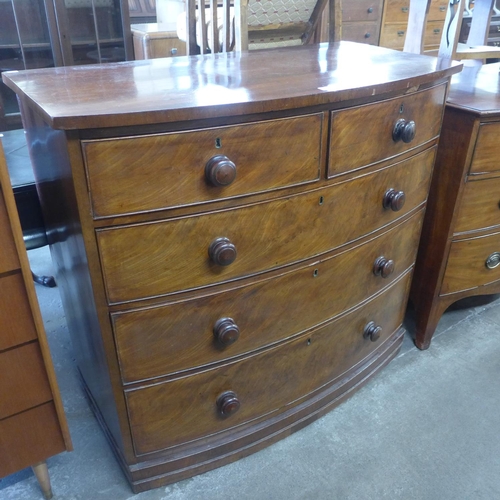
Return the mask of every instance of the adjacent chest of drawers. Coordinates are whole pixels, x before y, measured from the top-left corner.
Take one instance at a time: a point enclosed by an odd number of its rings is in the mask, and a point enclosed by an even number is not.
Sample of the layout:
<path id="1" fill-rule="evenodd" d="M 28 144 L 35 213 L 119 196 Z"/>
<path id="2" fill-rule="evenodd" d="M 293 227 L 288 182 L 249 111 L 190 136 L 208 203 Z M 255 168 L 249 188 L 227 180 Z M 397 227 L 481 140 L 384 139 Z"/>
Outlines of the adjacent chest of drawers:
<path id="1" fill-rule="evenodd" d="M 342 41 L 338 44 L 214 56 L 169 59 L 76 70 L 67 69 L 7 75 L 5 80 L 20 96 L 52 244 L 69 325 L 83 378 L 113 447 L 135 492 L 181 479 L 234 460 L 270 444 L 324 414 L 360 386 L 396 354 L 402 340 L 402 323 L 441 123 L 443 105 L 449 77 L 456 68 L 436 69 L 435 60 Z M 62 92 L 56 110 L 49 101 L 54 92 Z M 86 92 L 77 83 L 92 82 Z M 353 74 L 363 83 L 353 88 Z"/>
<path id="2" fill-rule="evenodd" d="M 409 0 L 385 0 L 380 40 L 380 45 L 399 50 L 403 49 L 405 40 L 408 21 L 409 9 Z M 445 0 L 432 0 L 427 19 L 426 30 L 424 40 L 424 51 L 438 50 L 441 39 L 444 21 L 445 21 L 448 4 Z"/>
<path id="3" fill-rule="evenodd" d="M 498 140 L 500 131 L 499 64 L 493 64 L 480 67 L 466 67 L 462 73 L 453 79 L 445 114 L 433 181 L 412 290 L 412 300 L 416 307 L 416 345 L 423 349 L 427 348 L 443 312 L 453 303 L 467 296 L 500 293 L 500 170 L 497 159 L 499 151 Z"/>
<path id="4" fill-rule="evenodd" d="M 27 467 L 32 467 L 47 498 L 51 496 L 46 459 L 56 454 L 71 448 L 70 438 L 50 356 L 31 276 L 14 199 L 0 143 L 0 274 L 0 314 L 2 326 L 0 333 L 0 477 L 4 477 Z"/>

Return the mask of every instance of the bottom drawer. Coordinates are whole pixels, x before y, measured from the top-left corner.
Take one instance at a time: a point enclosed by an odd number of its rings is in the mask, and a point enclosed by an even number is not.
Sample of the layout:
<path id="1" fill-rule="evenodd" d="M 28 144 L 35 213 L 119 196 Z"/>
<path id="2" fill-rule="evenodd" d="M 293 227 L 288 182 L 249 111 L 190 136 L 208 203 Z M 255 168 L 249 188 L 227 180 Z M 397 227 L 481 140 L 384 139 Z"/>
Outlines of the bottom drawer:
<path id="1" fill-rule="evenodd" d="M 440 294 L 443 295 L 471 289 L 500 280 L 500 231 L 491 235 L 456 241 L 452 243 L 445 273 Z"/>
<path id="2" fill-rule="evenodd" d="M 406 304 L 411 273 L 406 273 L 402 278 L 382 293 L 339 319 L 298 338 L 236 362 L 188 376 L 142 388 L 125 391 L 133 440 L 136 453 L 140 455 L 178 445 L 228 430 L 252 421 L 257 422 L 264 418 L 269 419 L 290 408 L 313 397 L 315 393 L 336 381 L 341 385 L 340 377 L 347 379 L 354 367 L 366 358 L 382 343 L 389 338 L 401 325 Z M 372 321 L 383 328 L 378 339 L 374 341 L 364 336 L 365 326 Z M 231 412 L 238 404 L 240 410 Z M 230 415 L 222 415 L 225 408 Z"/>
<path id="3" fill-rule="evenodd" d="M 54 405 L 50 402 L 0 421 L 0 478 L 35 464 L 66 449 L 59 425 L 58 419 Z"/>
<path id="4" fill-rule="evenodd" d="M 347 23 L 342 26 L 342 40 L 357 42 L 362 43 L 366 43 L 374 45 L 378 45 L 379 31 L 378 23 L 374 22 L 369 22 L 365 23 Z"/>

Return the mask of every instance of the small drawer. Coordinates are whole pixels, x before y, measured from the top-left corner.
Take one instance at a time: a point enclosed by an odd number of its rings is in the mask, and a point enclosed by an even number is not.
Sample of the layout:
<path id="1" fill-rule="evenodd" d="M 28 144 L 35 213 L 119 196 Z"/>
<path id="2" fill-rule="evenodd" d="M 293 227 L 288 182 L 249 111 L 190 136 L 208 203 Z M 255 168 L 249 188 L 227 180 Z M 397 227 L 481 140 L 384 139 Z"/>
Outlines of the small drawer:
<path id="1" fill-rule="evenodd" d="M 50 402 L 0 421 L 0 477 L 4 477 L 18 471 L 28 467 L 66 450 L 56 411 L 53 403 Z"/>
<path id="2" fill-rule="evenodd" d="M 0 188 L 0 239 L 1 243 L 0 248 L 0 273 L 11 271 L 20 268 L 20 263 L 17 254 L 17 250 L 15 245 L 10 222 L 7 212 L 2 190 Z"/>
<path id="3" fill-rule="evenodd" d="M 51 400 L 52 396 L 45 369 L 43 360 L 38 343 L 34 342 L 0 353 L 0 420 Z"/>
<path id="4" fill-rule="evenodd" d="M 385 0 L 385 22 L 390 23 L 400 23 L 405 25 L 408 21 L 409 11 L 409 0 Z"/>
<path id="5" fill-rule="evenodd" d="M 0 338 L 0 351 L 36 339 L 37 335 L 23 278 L 19 270 L 17 273 L 2 277 L 0 280 L 0 317 L 2 324 Z"/>
<path id="6" fill-rule="evenodd" d="M 476 174 L 481 173 L 494 172 L 500 170 L 500 163 L 498 160 L 498 153 L 500 149 L 498 143 L 500 131 L 500 123 L 494 122 L 495 123 L 480 124 L 478 135 L 474 152 L 470 169 L 470 172 Z"/>
<path id="7" fill-rule="evenodd" d="M 264 416 L 269 419 L 273 413 L 277 415 L 310 397 L 317 391 L 347 375 L 350 369 L 365 359 L 394 334 L 401 325 L 406 305 L 410 274 L 408 273 L 385 292 L 363 306 L 315 331 L 293 340 L 244 359 L 192 375 L 142 388 L 126 390 L 125 394 L 129 415 L 131 432 L 136 454 L 140 455 L 175 446 L 229 430 Z M 232 390 L 241 406 L 238 411 L 225 417 L 219 412 L 225 409 L 221 395 Z M 372 341 L 365 336 L 365 328 L 371 322 L 382 327 L 378 340 Z"/>
<path id="8" fill-rule="evenodd" d="M 365 43 L 373 45 L 377 45 L 379 36 L 379 25 L 376 23 L 354 23 L 343 25 L 342 30 L 342 39 L 347 41 L 351 41 L 361 43 Z"/>
<path id="9" fill-rule="evenodd" d="M 328 176 L 330 177 L 363 167 L 395 156 L 420 145 L 437 137 L 440 131 L 442 116 L 442 106 L 445 97 L 446 85 L 444 84 L 400 98 L 384 101 L 380 103 L 361 106 L 332 113 L 331 141 L 328 170 Z M 401 132 L 398 136 L 395 132 L 396 128 Z"/>
<path id="10" fill-rule="evenodd" d="M 427 50 L 427 48 L 438 48 L 440 44 L 441 39 L 443 30 L 443 22 L 439 21 L 429 21 L 427 23 L 424 38 L 424 46 Z"/>
<path id="11" fill-rule="evenodd" d="M 500 280 L 500 233 L 495 233 L 488 236 L 479 237 L 456 241 L 452 243 L 440 294 L 443 295 L 476 288 Z"/>
<path id="12" fill-rule="evenodd" d="M 82 145 L 90 186 L 92 208 L 96 217 L 101 217 L 141 212 L 179 206 L 183 206 L 268 191 L 315 181 L 319 179 L 321 164 L 323 113 L 299 117 L 193 131 L 162 134 L 119 139 L 83 141 Z"/>
<path id="13" fill-rule="evenodd" d="M 380 46 L 398 50 L 402 50 L 404 46 L 407 28 L 407 23 L 398 23 L 396 24 L 385 24 L 382 30 L 380 37 Z"/>
<path id="14" fill-rule="evenodd" d="M 301 194 L 243 207 L 183 218 L 96 230 L 97 238 L 109 302 L 115 303 L 178 292 L 187 289 L 194 289 L 253 275 L 322 254 L 363 236 L 394 221 L 426 201 L 435 153 L 435 147 L 401 162 L 350 180 Z M 396 206 L 399 195 L 393 198 L 399 191 L 405 195 L 406 201 L 403 206 Z"/>
<path id="15" fill-rule="evenodd" d="M 359 0 L 357 1 L 348 1 L 343 3 L 342 8 L 342 22 L 355 22 L 378 21 L 381 16 L 381 0 Z"/>
<path id="16" fill-rule="evenodd" d="M 441 0 L 432 0 L 429 10 L 428 17 L 427 16 L 428 21 L 441 21 L 441 27 L 446 17 L 448 5 L 447 1 Z"/>
<path id="17" fill-rule="evenodd" d="M 456 222 L 454 228 L 454 233 L 461 233 L 500 225 L 500 178 L 480 179 L 473 179 L 469 178 L 466 184 L 464 192 L 460 205 Z"/>
<path id="18" fill-rule="evenodd" d="M 111 314 L 123 381 L 127 383 L 179 372 L 238 356 L 285 339 L 329 320 L 377 293 L 397 279 L 413 265 L 421 229 L 422 215 L 420 210 L 409 220 L 374 239 L 349 251 L 298 270 L 250 285 L 203 297 L 147 309 Z M 306 299 L 315 296 L 313 302 Z"/>

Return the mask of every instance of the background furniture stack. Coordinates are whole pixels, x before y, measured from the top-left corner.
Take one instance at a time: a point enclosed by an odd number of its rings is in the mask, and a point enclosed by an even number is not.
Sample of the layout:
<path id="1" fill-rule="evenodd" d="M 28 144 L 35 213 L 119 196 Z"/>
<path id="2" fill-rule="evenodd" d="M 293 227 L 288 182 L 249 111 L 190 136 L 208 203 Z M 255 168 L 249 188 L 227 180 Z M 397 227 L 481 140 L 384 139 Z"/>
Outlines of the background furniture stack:
<path id="1" fill-rule="evenodd" d="M 3 149 L 0 142 L 0 229 L 2 245 L 0 252 L 0 314 L 2 325 L 0 336 L 0 430 L 0 478 L 32 465 L 46 498 L 52 497 L 46 459 L 65 450 L 71 450 L 71 441 L 58 389 L 30 272 L 20 226 L 3 154 Z"/>

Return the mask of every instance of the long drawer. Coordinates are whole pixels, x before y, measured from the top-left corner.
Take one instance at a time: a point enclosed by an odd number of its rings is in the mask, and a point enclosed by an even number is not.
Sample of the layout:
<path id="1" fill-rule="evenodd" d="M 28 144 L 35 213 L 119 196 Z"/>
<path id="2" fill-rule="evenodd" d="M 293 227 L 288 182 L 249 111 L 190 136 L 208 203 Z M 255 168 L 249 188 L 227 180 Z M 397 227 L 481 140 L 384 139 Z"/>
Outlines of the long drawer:
<path id="1" fill-rule="evenodd" d="M 431 89 L 374 104 L 356 107 L 332 113 L 331 128 L 331 138 L 329 154 L 328 175 L 330 177 L 386 159 L 397 155 L 437 137 L 440 131 L 442 112 L 442 104 L 447 85 L 440 85 Z M 393 132 L 396 122 L 402 120 L 407 124 L 411 121 L 415 122 L 415 136 L 409 143 L 393 139 Z"/>
<path id="2" fill-rule="evenodd" d="M 490 235 L 456 241 L 452 243 L 445 273 L 441 289 L 441 295 L 475 288 L 500 280 L 500 231 Z"/>
<path id="3" fill-rule="evenodd" d="M 302 194 L 240 208 L 158 222 L 96 230 L 109 302 L 115 303 L 162 295 L 228 281 L 252 275 L 319 255 L 389 224 L 426 201 L 427 194 L 435 152 L 432 148 L 405 161 L 356 178 L 352 180 Z M 383 206 L 389 189 L 405 192 L 406 202 L 398 212 Z M 229 255 L 237 256 L 230 265 L 220 265 L 220 255 L 214 251 L 223 245 Z M 230 253 L 228 244 L 234 246 Z M 211 259 L 208 250 L 213 250 Z"/>
<path id="4" fill-rule="evenodd" d="M 421 229 L 422 215 L 421 211 L 402 224 L 395 227 L 378 237 L 347 252 L 312 264 L 304 268 L 253 284 L 198 298 L 130 312 L 112 314 L 116 345 L 124 383 L 147 379 L 211 364 L 240 355 L 290 337 L 327 321 L 383 289 L 397 279 L 413 265 Z M 392 260 L 394 271 L 376 275 L 379 268 L 375 263 L 383 260 L 386 267 Z"/>
<path id="5" fill-rule="evenodd" d="M 277 415 L 341 376 L 364 359 L 400 327 L 404 313 L 411 272 L 408 273 L 385 292 L 358 309 L 311 333 L 284 344 L 219 368 L 208 370 L 189 376 L 143 388 L 125 391 L 132 436 L 136 454 L 141 455 L 203 438 L 238 426 L 263 416 L 269 419 L 273 413 Z M 220 415 L 221 396 L 230 391 L 235 394 L 241 405 L 239 411 L 226 417 Z M 383 329 L 376 343 L 364 335 L 365 327 L 372 321 Z"/>
<path id="6" fill-rule="evenodd" d="M 500 166 L 498 160 L 498 138 L 500 134 L 500 122 L 481 124 L 479 130 L 474 152 L 470 169 L 470 172 L 476 174 L 480 173 L 495 172 L 500 170 Z"/>
<path id="7" fill-rule="evenodd" d="M 191 131 L 103 140 L 82 141 L 94 216 L 99 217 L 155 210 L 171 207 L 189 205 L 272 190 L 316 181 L 320 175 L 322 152 L 323 113 L 297 117 Z M 234 167 L 226 163 L 214 162 L 206 175 L 206 166 L 211 158 L 223 156 L 234 163 Z M 235 172 L 236 177 L 227 185 L 213 185 L 212 173 L 218 183 L 226 184 Z"/>
<path id="8" fill-rule="evenodd" d="M 32 314 L 21 271 L 4 276 L 0 279 L 0 315 L 2 322 L 0 340 L 0 351 L 28 342 L 37 338 L 35 327 Z"/>
<path id="9" fill-rule="evenodd" d="M 500 178 L 476 179 L 471 180 L 471 175 L 465 186 L 465 190 L 463 195 L 454 229 L 454 233 L 461 233 L 469 231 L 492 227 L 500 225 Z"/>
<path id="10" fill-rule="evenodd" d="M 52 400 L 52 395 L 39 345 L 36 341 L 16 348 L 5 351 L 0 354 L 0 420 L 30 408 Z"/>
<path id="11" fill-rule="evenodd" d="M 11 271 L 19 268 L 20 264 L 11 230 L 10 221 L 6 209 L 2 191 L 0 190 L 0 239 L 1 243 L 0 248 L 0 273 Z"/>

